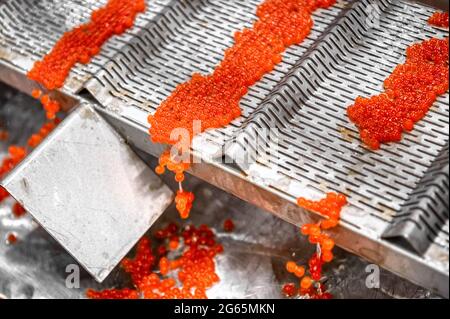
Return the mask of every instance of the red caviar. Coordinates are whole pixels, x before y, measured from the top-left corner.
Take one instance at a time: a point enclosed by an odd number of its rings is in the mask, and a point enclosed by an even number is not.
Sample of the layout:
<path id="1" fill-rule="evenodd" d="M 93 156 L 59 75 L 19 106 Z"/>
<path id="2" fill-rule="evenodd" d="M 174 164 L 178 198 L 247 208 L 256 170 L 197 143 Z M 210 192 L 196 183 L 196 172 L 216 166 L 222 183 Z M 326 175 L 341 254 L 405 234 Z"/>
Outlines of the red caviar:
<path id="1" fill-rule="evenodd" d="M 294 283 L 288 283 L 284 285 L 282 289 L 283 294 L 287 297 L 293 297 L 298 294 L 298 290 L 296 287 Z"/>
<path id="2" fill-rule="evenodd" d="M 449 13 L 447 12 L 436 12 L 429 18 L 428 23 L 431 25 L 439 27 L 448 28 L 449 28 Z"/>
<path id="3" fill-rule="evenodd" d="M 8 155 L 2 161 L 0 167 L 0 178 L 4 177 L 8 173 L 15 167 L 24 159 L 28 152 L 26 148 L 21 146 L 11 145 L 8 150 Z M 49 134 L 52 129 L 60 122 L 57 118 L 53 121 L 45 124 L 44 125 L 37 134 L 32 135 L 28 141 L 28 145 L 33 148 L 39 144 L 45 136 Z M 9 193 L 4 188 L 0 186 L 0 202 L 9 197 Z M 14 207 L 13 212 L 14 214 Z"/>
<path id="4" fill-rule="evenodd" d="M 9 233 L 8 235 L 7 233 L 7 243 L 11 245 L 16 244 L 18 240 L 17 236 L 13 233 Z"/>
<path id="5" fill-rule="evenodd" d="M 343 207 L 347 204 L 347 200 L 345 196 L 341 194 L 333 193 L 328 193 L 324 199 L 317 201 L 313 201 L 303 198 L 298 198 L 297 203 L 300 207 L 316 212 L 329 218 L 323 221 L 320 226 L 314 225 L 309 225 L 302 227 L 302 231 L 305 231 L 305 235 L 320 235 L 320 227 L 326 229 L 331 228 L 336 226 L 338 221 L 340 217 L 340 213 Z"/>
<path id="6" fill-rule="evenodd" d="M 0 141 L 4 141 L 8 140 L 9 136 L 9 133 L 5 130 L 0 130 Z"/>
<path id="7" fill-rule="evenodd" d="M 135 290 L 130 289 L 126 288 L 127 289 L 116 289 L 106 290 L 99 292 L 89 289 L 86 293 L 87 297 L 91 299 L 138 299 L 139 297 L 139 293 Z"/>
<path id="8" fill-rule="evenodd" d="M 105 6 L 93 12 L 89 22 L 74 29 L 64 34 L 55 45 L 51 51 L 41 61 L 37 61 L 28 73 L 29 78 L 40 83 L 50 90 L 56 89 L 62 87 L 72 67 L 77 63 L 87 64 L 93 56 L 99 53 L 101 47 L 108 39 L 114 35 L 123 33 L 127 29 L 132 27 L 137 14 L 145 10 L 145 0 L 109 0 Z"/>
<path id="9" fill-rule="evenodd" d="M 301 43 L 310 32 L 313 24 L 311 15 L 314 10 L 320 7 L 327 7 L 335 3 L 335 0 L 266 0 L 257 9 L 258 20 L 251 27 L 238 32 L 234 36 L 235 44 L 225 52 L 224 58 L 212 74 L 208 75 L 193 74 L 192 79 L 185 83 L 178 86 L 172 94 L 160 105 L 155 114 L 148 119 L 151 125 L 150 134 L 154 142 L 173 144 L 177 142 L 170 138 L 171 132 L 177 128 L 184 128 L 190 132 L 190 137 L 193 138 L 193 121 L 200 120 L 202 131 L 227 125 L 241 114 L 239 103 L 241 98 L 247 93 L 248 89 L 265 75 L 273 70 L 276 64 L 280 63 L 282 59 L 281 55 L 288 46 Z"/>
<path id="10" fill-rule="evenodd" d="M 195 198 L 194 194 L 183 190 L 179 190 L 177 193 L 175 200 L 176 206 L 177 209 L 180 214 L 181 219 L 185 219 L 189 218 L 190 212 L 192 208 L 193 202 Z"/>
<path id="11" fill-rule="evenodd" d="M 161 256 L 156 264 L 156 258 L 152 253 L 149 240 L 145 238 L 139 242 L 135 260 L 125 259 L 122 263 L 123 268 L 131 274 L 135 289 L 112 289 L 98 292 L 91 289 L 87 291 L 87 297 L 98 299 L 120 299 L 131 298 L 164 299 L 207 299 L 206 290 L 220 280 L 215 271 L 214 257 L 223 251 L 223 246 L 216 244 L 214 232 L 205 225 L 198 227 L 189 226 L 181 230 L 173 224 L 169 226 L 156 232 L 158 240 L 176 240 L 184 245 L 182 255 L 170 261 L 166 256 Z M 159 265 L 159 274 L 152 266 Z M 181 285 L 174 279 L 177 278 Z"/>
<path id="12" fill-rule="evenodd" d="M 51 120 L 55 119 L 56 117 L 56 113 L 58 113 L 61 109 L 59 102 L 50 98 L 50 96 L 46 94 L 46 95 L 41 96 L 40 100 L 46 113 L 47 118 Z"/>
<path id="13" fill-rule="evenodd" d="M 144 237 L 140 241 L 137 246 L 136 253 L 134 260 L 127 258 L 124 259 L 121 264 L 124 270 L 131 275 L 132 280 L 135 285 L 139 285 L 142 281 L 144 277 L 151 274 L 151 269 L 155 262 L 155 258 L 152 253 L 150 245 L 150 240 Z"/>
<path id="14" fill-rule="evenodd" d="M 26 213 L 26 211 L 20 203 L 16 202 L 13 206 L 12 208 L 12 212 L 15 217 L 19 218 L 25 215 Z"/>
<path id="15" fill-rule="evenodd" d="M 448 38 L 442 39 L 432 39 L 415 44 L 408 48 L 406 54 L 406 62 L 396 67 L 394 71 L 384 82 L 385 93 L 368 98 L 357 97 L 355 104 L 349 107 L 347 111 L 350 120 L 358 126 L 362 141 L 372 149 L 379 149 L 381 143 L 396 142 L 401 141 L 402 131 L 411 131 L 415 123 L 422 119 L 439 96 L 448 90 L 449 82 L 449 76 L 448 61 L 449 57 Z"/>
<path id="16" fill-rule="evenodd" d="M 224 231 L 228 232 L 232 232 L 234 230 L 235 226 L 235 225 L 232 219 L 229 219 L 225 220 L 223 227 Z"/>
<path id="17" fill-rule="evenodd" d="M 10 171 L 18 164 L 24 159 L 27 154 L 27 150 L 23 147 L 13 145 L 8 148 L 8 156 L 5 157 L 2 162 L 0 168 L 0 178 L 2 177 Z M 0 198 L 2 197 L 1 195 Z"/>
<path id="18" fill-rule="evenodd" d="M 332 251 L 335 246 L 335 241 L 322 231 L 328 229 L 338 226 L 342 208 L 347 204 L 347 200 L 344 195 L 335 193 L 328 193 L 325 198 L 318 201 L 314 201 L 303 198 L 298 198 L 297 202 L 300 207 L 322 214 L 326 219 L 317 224 L 306 224 L 302 226 L 300 230 L 302 234 L 309 237 L 309 242 L 313 244 L 317 245 L 317 252 L 308 260 L 308 269 L 309 275 L 305 276 L 306 272 L 305 268 L 297 265 L 294 261 L 287 262 L 286 267 L 287 271 L 294 274 L 297 278 L 301 278 L 300 285 L 300 294 L 308 297 L 312 299 L 331 299 L 331 294 L 325 292 L 325 286 L 319 282 L 322 278 L 322 268 L 324 263 L 328 263 L 332 261 L 334 257 Z"/>
<path id="19" fill-rule="evenodd" d="M 33 134 L 28 140 L 27 143 L 30 147 L 34 148 L 38 146 L 46 136 L 50 134 L 50 132 L 54 130 L 56 126 L 60 123 L 60 119 L 57 118 L 53 120 L 45 123 L 44 124 L 37 133 Z"/>
<path id="20" fill-rule="evenodd" d="M 42 93 L 42 91 L 38 89 L 33 89 L 31 93 L 31 96 L 36 99 L 39 99 L 41 97 Z"/>

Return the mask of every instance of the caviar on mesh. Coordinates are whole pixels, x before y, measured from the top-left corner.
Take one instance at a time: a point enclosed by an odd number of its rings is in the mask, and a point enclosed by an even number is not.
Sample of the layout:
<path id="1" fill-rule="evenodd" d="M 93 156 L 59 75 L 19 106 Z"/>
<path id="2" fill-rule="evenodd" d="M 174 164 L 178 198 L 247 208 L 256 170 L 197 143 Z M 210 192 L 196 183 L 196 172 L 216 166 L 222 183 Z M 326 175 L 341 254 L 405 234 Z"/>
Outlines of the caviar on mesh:
<path id="1" fill-rule="evenodd" d="M 429 18 L 428 23 L 431 25 L 444 28 L 449 28 L 449 13 L 447 12 L 436 12 Z"/>
<path id="2" fill-rule="evenodd" d="M 88 64 L 91 58 L 100 52 L 100 48 L 108 39 L 114 35 L 120 34 L 132 26 L 137 14 L 145 10 L 145 0 L 109 0 L 105 6 L 93 12 L 89 22 L 65 33 L 54 46 L 52 50 L 40 61 L 35 62 L 34 66 L 28 73 L 29 78 L 40 83 L 49 90 L 56 89 L 62 87 L 72 67 L 77 63 Z"/>
<path id="3" fill-rule="evenodd" d="M 405 63 L 397 66 L 393 72 L 384 82 L 385 93 L 368 98 L 358 97 L 353 105 L 347 108 L 347 113 L 350 119 L 359 128 L 361 140 L 373 150 L 379 149 L 381 143 L 396 142 L 400 141 L 403 131 L 412 131 L 415 123 L 422 119 L 439 96 L 448 90 L 449 82 L 449 70 L 448 65 L 449 55 L 448 38 L 442 39 L 433 38 L 413 45 L 407 49 Z"/>
<path id="4" fill-rule="evenodd" d="M 8 154 L 2 161 L 0 167 L 0 178 L 4 177 L 8 173 L 22 161 L 28 153 L 27 148 L 15 145 L 11 145 L 8 150 Z M 59 119 L 56 119 L 43 125 L 39 132 L 31 136 L 28 141 L 28 146 L 33 148 L 37 146 L 42 140 L 46 136 L 53 130 L 60 121 Z M 0 186 L 0 202 L 9 197 L 9 193 L 4 188 Z"/>
<path id="5" fill-rule="evenodd" d="M 149 238 L 143 238 L 138 245 L 135 259 L 124 259 L 122 266 L 126 272 L 130 273 L 135 289 L 111 289 L 99 292 L 91 289 L 87 291 L 87 297 L 97 299 L 121 299 L 132 298 L 159 299 L 207 299 L 206 291 L 220 280 L 215 271 L 215 256 L 223 252 L 223 247 L 216 243 L 214 232 L 204 224 L 199 227 L 188 226 L 183 229 L 172 223 L 165 228 L 157 231 L 154 238 L 162 244 L 157 249 L 159 257 L 153 254 Z M 180 256 L 172 259 L 167 258 L 166 254 L 168 247 L 176 238 L 183 250 Z"/>
<path id="6" fill-rule="evenodd" d="M 312 299 L 329 299 L 333 296 L 326 291 L 326 287 L 320 282 L 322 278 L 322 268 L 325 263 L 330 263 L 334 257 L 332 251 L 335 246 L 334 240 L 323 231 L 338 226 L 342 208 L 347 204 L 347 200 L 344 195 L 335 193 L 328 193 L 325 198 L 318 201 L 314 201 L 303 198 L 297 198 L 297 204 L 301 207 L 316 212 L 327 218 L 316 224 L 306 224 L 301 227 L 301 234 L 307 236 L 310 243 L 318 247 L 317 252 L 312 255 L 308 262 L 308 271 L 302 266 L 297 265 L 293 260 L 286 263 L 286 270 L 290 273 L 294 274 L 300 281 L 300 285 L 299 294 L 303 296 L 307 296 Z M 283 293 L 286 295 L 283 288 Z"/>
<path id="7" fill-rule="evenodd" d="M 241 114 L 239 103 L 242 97 L 247 93 L 249 88 L 265 75 L 273 70 L 276 64 L 281 62 L 283 53 L 288 46 L 301 43 L 309 34 L 313 25 L 311 14 L 316 8 L 332 6 L 336 0 L 266 0 L 257 9 L 258 20 L 251 27 L 236 33 L 234 37 L 235 44 L 225 52 L 223 60 L 210 75 L 193 74 L 190 80 L 178 86 L 172 94 L 160 105 L 155 114 L 148 119 L 151 126 L 149 131 L 153 142 L 172 144 L 178 142 L 171 139 L 171 132 L 176 128 L 183 128 L 189 131 L 192 139 L 193 131 L 193 121 L 200 120 L 202 125 L 201 130 L 225 126 Z"/>

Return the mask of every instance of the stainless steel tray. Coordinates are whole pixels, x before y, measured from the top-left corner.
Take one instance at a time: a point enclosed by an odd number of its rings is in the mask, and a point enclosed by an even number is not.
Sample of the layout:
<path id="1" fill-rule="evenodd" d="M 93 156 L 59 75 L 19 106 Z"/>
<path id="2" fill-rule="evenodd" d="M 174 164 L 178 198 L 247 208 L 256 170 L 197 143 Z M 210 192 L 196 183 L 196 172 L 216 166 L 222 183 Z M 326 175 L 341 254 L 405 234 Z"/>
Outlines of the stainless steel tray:
<path id="1" fill-rule="evenodd" d="M 448 203 L 449 164 L 448 157 L 449 95 L 442 96 L 429 113 L 401 143 L 389 145 L 378 152 L 371 152 L 361 146 L 355 129 L 345 116 L 346 107 L 359 95 L 366 96 L 380 92 L 383 81 L 397 64 L 402 63 L 405 49 L 410 43 L 434 36 L 443 37 L 448 32 L 427 26 L 426 21 L 435 9 L 418 3 L 390 0 L 339 1 L 333 8 L 317 11 L 314 15 L 315 26 L 312 33 L 303 44 L 288 49 L 282 64 L 251 89 L 241 104 L 243 116 L 225 128 L 203 134 L 193 145 L 196 156 L 205 160 L 193 166 L 192 173 L 296 225 L 319 218 L 295 206 L 295 198 L 299 196 L 319 197 L 329 190 L 340 191 L 349 196 L 351 205 L 343 213 L 342 225 L 335 234 L 339 245 L 421 285 L 447 296 L 449 267 Z M 125 35 L 113 39 L 90 65 L 75 68 L 62 92 L 70 105 L 83 98 L 91 101 L 132 144 L 156 156 L 163 148 L 148 141 L 146 119 L 177 85 L 189 78 L 193 71 L 209 72 L 220 60 L 224 50 L 231 45 L 233 32 L 251 24 L 258 1 L 252 0 L 230 1 L 220 0 L 148 1 L 149 11 L 139 19 L 138 25 Z M 19 1 L 6 0 L 0 7 L 0 79 L 26 91 L 31 87 L 23 75 L 33 62 L 45 53 L 64 31 L 88 16 L 90 11 L 104 2 L 82 1 Z M 276 127 L 279 131 L 277 138 L 281 148 L 279 153 L 257 154 L 251 167 L 224 163 L 221 158 L 249 153 L 242 143 L 262 135 L 267 127 Z"/>

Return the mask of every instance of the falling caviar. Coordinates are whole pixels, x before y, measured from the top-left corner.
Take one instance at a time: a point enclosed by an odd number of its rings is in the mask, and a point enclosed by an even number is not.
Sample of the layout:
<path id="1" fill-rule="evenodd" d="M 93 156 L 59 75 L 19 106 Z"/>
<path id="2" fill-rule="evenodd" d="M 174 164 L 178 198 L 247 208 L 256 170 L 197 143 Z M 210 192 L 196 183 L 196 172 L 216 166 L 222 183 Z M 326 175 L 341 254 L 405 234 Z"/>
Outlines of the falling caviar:
<path id="1" fill-rule="evenodd" d="M 368 98 L 358 97 L 353 105 L 348 108 L 347 112 L 350 120 L 356 124 L 359 129 L 362 141 L 372 149 L 380 149 L 380 143 L 397 142 L 401 140 L 403 131 L 410 131 L 414 128 L 414 124 L 424 117 L 438 96 L 446 92 L 449 84 L 448 79 L 449 74 L 448 63 L 449 55 L 448 38 L 442 39 L 433 38 L 429 40 L 414 44 L 407 49 L 406 56 L 406 62 L 396 67 L 392 74 L 384 81 L 385 92 L 379 95 Z"/>
<path id="2" fill-rule="evenodd" d="M 189 142 L 194 137 L 194 121 L 201 121 L 201 131 L 211 128 L 216 128 L 227 125 L 241 114 L 239 103 L 242 97 L 247 93 L 249 88 L 262 78 L 266 74 L 272 71 L 277 64 L 281 62 L 283 53 L 288 46 L 301 43 L 309 34 L 313 25 L 312 12 L 318 8 L 328 7 L 334 4 L 336 0 L 266 0 L 257 9 L 256 14 L 258 18 L 253 27 L 236 32 L 234 36 L 235 43 L 232 47 L 226 50 L 222 61 L 209 76 L 195 73 L 189 81 L 178 86 L 175 90 L 158 108 L 155 114 L 148 117 L 151 139 L 156 143 L 175 144 L 179 141 L 171 139 L 171 133 L 180 128 L 186 129 L 189 134 Z M 167 150 L 160 158 L 160 164 L 155 171 L 159 174 L 163 174 L 167 168 L 176 173 L 175 178 L 180 184 L 180 189 L 176 196 L 177 207 L 182 218 L 188 218 L 194 195 L 183 191 L 181 184 L 184 179 L 184 172 L 188 167 L 183 168 L 181 164 L 172 158 Z"/>
<path id="3" fill-rule="evenodd" d="M 296 276 L 300 281 L 299 288 L 293 291 L 294 283 L 289 283 L 283 286 L 282 293 L 288 297 L 293 297 L 299 294 L 312 299 L 329 299 L 333 296 L 326 291 L 326 287 L 320 282 L 322 278 L 322 268 L 325 263 L 330 263 L 334 257 L 332 251 L 335 245 L 334 239 L 322 231 L 338 226 L 342 208 L 347 204 L 347 200 L 344 195 L 335 193 L 328 193 L 325 198 L 318 201 L 313 201 L 303 198 L 298 198 L 297 203 L 302 208 L 316 212 L 327 218 L 316 224 L 306 224 L 302 226 L 300 231 L 302 235 L 308 236 L 309 242 L 317 246 L 316 253 L 309 259 L 308 266 L 308 271 L 302 266 L 298 265 L 293 261 L 286 262 L 286 271 Z"/>
<path id="4" fill-rule="evenodd" d="M 223 60 L 210 75 L 193 74 L 192 78 L 187 82 L 178 86 L 172 94 L 159 107 L 154 115 L 149 117 L 151 139 L 155 142 L 170 144 L 177 143 L 170 136 L 172 131 L 177 128 L 183 128 L 189 131 L 192 139 L 193 131 L 193 121 L 197 120 L 201 121 L 201 131 L 211 128 L 217 128 L 227 125 L 241 114 L 239 103 L 240 99 L 247 93 L 249 88 L 265 75 L 273 70 L 276 64 L 280 63 L 282 59 L 282 54 L 286 48 L 292 45 L 301 43 L 308 35 L 313 25 L 311 14 L 316 9 L 320 7 L 327 7 L 335 3 L 335 0 L 266 0 L 257 9 L 257 20 L 252 27 L 238 32 L 234 35 L 235 44 L 226 51 Z"/>
<path id="5" fill-rule="evenodd" d="M 437 27 L 448 28 L 449 28 L 449 13 L 447 12 L 436 12 L 429 18 L 428 22 L 429 24 Z"/>
<path id="6" fill-rule="evenodd" d="M 89 22 L 65 33 L 54 46 L 52 50 L 41 61 L 37 61 L 28 73 L 29 78 L 38 82 L 45 86 L 49 90 L 53 90 L 62 87 L 72 67 L 77 63 L 88 64 L 91 58 L 100 52 L 100 48 L 108 39 L 114 35 L 120 34 L 132 26 L 137 14 L 145 10 L 145 0 L 109 0 L 105 6 L 93 12 Z"/>
<path id="7" fill-rule="evenodd" d="M 161 243 L 158 249 L 158 256 L 153 254 L 150 239 L 143 237 L 137 247 L 135 259 L 124 259 L 121 264 L 123 269 L 130 274 L 135 288 L 117 289 L 110 289 L 102 291 L 95 291 L 90 289 L 86 292 L 87 298 L 98 299 L 135 299 L 139 298 L 150 299 L 207 299 L 206 291 L 220 280 L 215 270 L 215 256 L 223 252 L 223 247 L 216 243 L 214 232 L 204 224 L 199 227 L 187 226 L 183 229 L 172 223 L 165 228 L 157 231 L 155 235 L 157 241 Z M 165 256 L 168 249 L 174 241 L 178 241 L 177 249 L 182 250 L 177 258 L 170 259 Z"/>

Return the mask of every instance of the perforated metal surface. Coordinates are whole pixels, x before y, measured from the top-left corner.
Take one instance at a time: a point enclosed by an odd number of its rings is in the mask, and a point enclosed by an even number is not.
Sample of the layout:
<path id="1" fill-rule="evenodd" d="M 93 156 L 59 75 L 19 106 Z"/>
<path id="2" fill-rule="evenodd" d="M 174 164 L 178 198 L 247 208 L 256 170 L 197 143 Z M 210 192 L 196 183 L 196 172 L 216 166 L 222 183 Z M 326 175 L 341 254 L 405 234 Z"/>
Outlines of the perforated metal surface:
<path id="1" fill-rule="evenodd" d="M 434 240 L 448 218 L 448 203 L 439 203 L 424 199 L 417 202 L 412 195 L 424 187 L 433 197 L 445 195 L 445 187 L 428 187 L 448 181 L 448 138 L 448 94 L 442 96 L 423 121 L 419 122 L 412 134 L 406 134 L 402 143 L 389 145 L 378 152 L 371 152 L 361 145 L 357 131 L 346 115 L 346 109 L 358 95 L 368 96 L 380 93 L 384 80 L 403 59 L 406 47 L 415 42 L 436 36 L 443 37 L 446 32 L 427 26 L 426 20 L 435 10 L 424 6 L 400 1 L 366 1 L 356 2 L 351 8 L 349 2 L 343 1 L 331 9 L 318 11 L 314 18 L 315 28 L 305 42 L 288 50 L 281 65 L 256 85 L 242 101 L 243 116 L 228 127 L 205 134 L 203 139 L 222 146 L 235 137 L 239 144 L 226 151 L 227 155 L 244 154 L 257 146 L 252 142 L 262 138 L 270 127 L 280 130 L 276 140 L 280 148 L 274 155 L 255 156 L 254 161 L 271 170 L 270 186 L 291 194 L 322 193 L 325 189 L 342 192 L 349 196 L 352 207 L 344 216 L 344 220 L 381 236 L 397 239 L 401 237 L 413 248 L 422 254 Z M 130 44 L 85 85 L 99 102 L 122 115 L 146 126 L 144 113 L 153 111 L 178 84 L 188 79 L 193 72 L 210 72 L 221 59 L 224 49 L 231 45 L 233 32 L 251 24 L 258 1 L 199 1 L 179 1 L 167 11 L 158 22 L 133 39 Z M 439 153 L 447 166 L 441 174 L 443 181 L 423 180 Z M 448 251 L 448 232 L 435 241 Z M 257 175 L 258 168 L 240 166 L 246 171 Z M 269 148 L 275 148 L 274 141 L 267 141 Z M 134 108 L 145 111 L 140 115 Z M 298 184 L 293 192 L 292 184 Z M 262 169 L 260 175 L 267 171 Z"/>
<path id="2" fill-rule="evenodd" d="M 381 19 L 368 22 L 368 6 L 372 1 L 361 1 L 328 33 L 311 54 L 304 56 L 296 68 L 280 83 L 276 92 L 260 105 L 258 112 L 239 133 L 238 142 L 255 141 L 263 128 L 276 127 L 281 130 L 277 142 L 281 141 L 281 151 L 278 158 L 265 156 L 266 166 L 278 165 L 278 172 L 300 182 L 307 188 L 321 189 L 324 184 L 330 189 L 347 194 L 357 211 L 369 213 L 364 219 L 373 221 L 372 226 L 379 225 L 377 232 L 386 227 L 384 235 L 390 238 L 402 237 L 415 249 L 423 253 L 439 232 L 448 218 L 448 203 L 439 202 L 439 198 L 448 198 L 448 113 L 449 109 L 448 94 L 441 96 L 425 118 L 417 124 L 413 132 L 405 135 L 401 143 L 384 146 L 381 151 L 373 152 L 360 145 L 358 130 L 346 117 L 346 108 L 353 103 L 356 97 L 375 95 L 382 91 L 382 84 L 396 65 L 404 61 L 406 47 L 415 42 L 433 37 L 444 37 L 446 32 L 427 26 L 426 21 L 434 10 L 410 3 L 397 1 L 377 1 L 381 14 Z M 448 251 L 448 233 L 439 241 Z M 343 218 L 356 224 L 353 215 L 347 215 Z M 424 189 L 431 195 L 431 202 L 423 193 Z M 438 177 L 430 172 L 438 170 Z M 422 194 L 421 200 L 417 200 L 418 194 Z M 237 152 L 243 153 L 242 146 Z M 384 225 L 376 222 L 378 218 Z"/>
<path id="3" fill-rule="evenodd" d="M 369 96 L 381 92 L 383 82 L 396 65 L 403 62 L 406 47 L 414 42 L 432 37 L 444 37 L 448 32 L 427 26 L 426 21 L 435 9 L 408 1 L 384 0 L 339 1 L 333 8 L 318 10 L 313 17 L 315 25 L 311 34 L 302 44 L 288 49 L 282 63 L 255 85 L 241 102 L 242 116 L 227 127 L 202 134 L 193 147 L 202 157 L 211 146 L 219 146 L 217 154 L 232 157 L 249 156 L 254 160 L 252 165 L 239 165 L 245 175 L 222 163 L 214 164 L 227 178 L 224 182 L 211 177 L 216 184 L 231 184 L 232 174 L 242 180 L 292 202 L 299 196 L 318 198 L 331 189 L 349 195 L 351 205 L 343 213 L 343 224 L 361 239 L 354 243 L 354 237 L 338 236 L 347 248 L 358 246 L 358 252 L 399 273 L 408 273 L 409 278 L 424 285 L 433 278 L 433 285 L 440 285 L 442 276 L 448 278 L 448 252 L 449 248 L 448 219 L 448 149 L 449 109 L 448 94 L 441 96 L 427 115 L 400 143 L 383 146 L 382 151 L 372 152 L 361 146 L 358 132 L 346 116 L 346 109 L 358 95 Z M 221 59 L 226 48 L 232 45 L 234 32 L 252 23 L 259 0 L 166 0 L 148 1 L 150 9 L 130 33 L 109 41 L 101 56 L 85 67 L 76 69 L 71 76 L 82 74 L 78 81 L 69 80 L 64 90 L 72 93 L 85 88 L 105 110 L 114 115 L 118 123 L 132 123 L 133 130 L 126 131 L 133 143 L 141 146 L 148 137 L 141 134 L 148 126 L 146 119 L 178 84 L 188 79 L 193 72 L 209 73 Z M 54 30 L 34 18 L 29 26 L 10 30 L 8 46 L 15 53 L 6 57 L 4 47 L 0 47 L 0 58 L 26 69 L 14 43 L 28 34 L 23 30 Z M 20 11 L 30 7 L 28 15 L 33 11 L 31 1 L 8 1 L 0 7 L 0 24 L 26 24 Z M 276 128 L 279 152 L 252 155 L 251 151 L 259 137 L 265 144 L 263 149 L 276 149 L 275 141 L 263 139 L 267 128 Z M 47 43 L 36 43 L 36 53 L 23 53 L 31 62 L 42 55 L 61 34 L 64 20 L 56 20 L 58 26 Z M 414 263 L 416 272 L 421 272 L 425 267 L 432 270 L 420 278 L 413 278 L 410 262 Z M 239 181 L 234 180 L 234 193 L 249 198 Z M 376 247 L 385 247 L 389 253 L 381 256 L 370 250 Z M 0 31 L 0 43 L 6 41 L 5 32 Z M 448 295 L 448 287 L 444 284 L 439 289 Z M 381 246 L 362 247 L 370 242 Z M 82 11 L 79 20 L 89 14 Z M 21 3 L 17 9 L 12 3 Z"/>
<path id="4" fill-rule="evenodd" d="M 5 0 L 0 9 L 0 59 L 11 63 L 25 72 L 31 68 L 34 62 L 42 58 L 46 53 L 50 51 L 56 41 L 67 31 L 80 24 L 88 21 L 92 11 L 105 5 L 108 0 Z M 130 39 L 155 19 L 172 0 L 152 0 L 144 14 L 139 15 L 134 27 L 121 36 L 114 37 L 103 46 L 100 54 L 93 58 L 89 65 L 78 65 L 72 71 L 67 81 L 64 89 L 71 93 L 77 92 L 83 84 L 123 47 Z"/>

